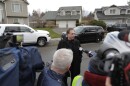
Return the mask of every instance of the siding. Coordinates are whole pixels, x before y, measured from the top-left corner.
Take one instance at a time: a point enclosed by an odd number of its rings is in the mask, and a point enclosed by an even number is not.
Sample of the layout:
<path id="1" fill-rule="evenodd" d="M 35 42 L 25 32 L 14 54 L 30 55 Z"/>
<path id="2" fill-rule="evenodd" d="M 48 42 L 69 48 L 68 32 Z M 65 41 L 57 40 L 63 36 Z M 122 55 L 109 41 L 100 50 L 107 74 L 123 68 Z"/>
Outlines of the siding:
<path id="1" fill-rule="evenodd" d="M 5 5 L 6 7 L 7 16 L 16 16 L 19 17 L 17 16 L 24 17 L 28 17 L 28 12 L 27 5 L 24 1 L 20 0 L 7 0 Z M 22 5 L 22 12 L 17 13 L 12 11 L 12 4 L 14 3 L 18 3 Z"/>
<path id="2" fill-rule="evenodd" d="M 22 19 L 23 20 L 23 24 L 29 25 L 28 24 L 28 18 L 19 18 L 17 19 Z M 14 18 L 8 18 L 7 22 L 8 20 L 8 24 L 13 24 L 14 22 Z"/>
<path id="3" fill-rule="evenodd" d="M 3 3 L 1 1 L 0 4 L 0 9 L 3 9 L 3 16 L 2 16 L 4 20 L 3 23 L 4 23 L 8 22 L 5 20 L 7 19 L 5 11 L 5 7 Z"/>
<path id="4" fill-rule="evenodd" d="M 120 15 L 120 9 L 116 7 L 112 7 L 107 9 L 104 11 L 105 16 L 106 15 Z M 111 10 L 113 9 L 117 10 L 115 12 L 115 14 L 111 14 L 110 11 Z"/>

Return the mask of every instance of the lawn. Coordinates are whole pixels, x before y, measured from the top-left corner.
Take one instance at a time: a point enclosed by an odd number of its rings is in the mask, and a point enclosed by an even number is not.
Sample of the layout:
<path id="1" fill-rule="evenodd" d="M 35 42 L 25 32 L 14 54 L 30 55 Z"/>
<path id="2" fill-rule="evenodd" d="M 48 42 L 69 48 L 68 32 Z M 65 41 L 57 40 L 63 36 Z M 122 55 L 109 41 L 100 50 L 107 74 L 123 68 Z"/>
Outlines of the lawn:
<path id="1" fill-rule="evenodd" d="M 45 30 L 49 32 L 50 32 L 51 38 L 60 38 L 60 34 L 59 34 L 55 32 L 54 32 L 52 28 L 33 28 L 36 30 Z"/>

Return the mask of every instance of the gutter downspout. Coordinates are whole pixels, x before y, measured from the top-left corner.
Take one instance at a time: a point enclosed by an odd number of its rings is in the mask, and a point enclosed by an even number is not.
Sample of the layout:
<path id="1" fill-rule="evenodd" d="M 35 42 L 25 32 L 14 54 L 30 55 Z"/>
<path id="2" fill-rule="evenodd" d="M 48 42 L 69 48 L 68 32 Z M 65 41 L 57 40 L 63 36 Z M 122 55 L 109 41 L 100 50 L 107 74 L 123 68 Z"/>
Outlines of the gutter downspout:
<path id="1" fill-rule="evenodd" d="M 4 1 L 5 7 L 5 12 L 6 18 L 6 22 L 8 25 L 8 21 L 7 14 L 6 3 Z"/>

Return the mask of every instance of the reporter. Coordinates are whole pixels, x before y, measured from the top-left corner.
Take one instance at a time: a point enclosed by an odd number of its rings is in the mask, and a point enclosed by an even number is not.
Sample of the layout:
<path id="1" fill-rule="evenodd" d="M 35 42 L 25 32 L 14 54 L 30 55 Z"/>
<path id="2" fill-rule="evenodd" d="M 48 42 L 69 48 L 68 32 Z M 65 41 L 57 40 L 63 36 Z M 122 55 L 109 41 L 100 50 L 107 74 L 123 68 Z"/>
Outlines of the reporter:
<path id="1" fill-rule="evenodd" d="M 72 50 L 68 49 L 63 49 L 65 48 L 61 49 L 60 49 L 55 52 L 53 56 L 53 62 L 50 68 L 44 68 L 44 69 L 40 75 L 38 79 L 38 83 L 37 86 L 66 86 L 64 82 L 62 80 L 64 75 L 69 69 L 71 65 L 73 58 L 73 54 Z"/>

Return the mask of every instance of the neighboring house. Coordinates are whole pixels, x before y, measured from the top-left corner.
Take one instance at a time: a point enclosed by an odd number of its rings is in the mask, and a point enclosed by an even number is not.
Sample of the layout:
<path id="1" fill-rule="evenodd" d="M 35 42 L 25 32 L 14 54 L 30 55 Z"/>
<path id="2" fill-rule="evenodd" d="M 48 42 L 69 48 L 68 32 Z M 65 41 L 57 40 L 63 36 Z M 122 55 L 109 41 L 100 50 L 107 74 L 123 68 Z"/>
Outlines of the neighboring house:
<path id="1" fill-rule="evenodd" d="M 0 23 L 12 24 L 15 23 L 26 24 L 27 26 L 29 21 L 28 18 L 28 8 L 27 7 L 29 4 L 27 0 L 0 0 Z"/>
<path id="2" fill-rule="evenodd" d="M 44 17 L 43 18 L 44 20 L 49 21 L 54 21 L 57 27 L 62 28 L 72 28 L 76 27 L 76 24 L 79 24 L 81 22 L 82 18 L 82 6 L 70 6 L 66 7 L 61 7 L 57 10 L 59 11 L 50 11 L 46 12 Z"/>
<path id="3" fill-rule="evenodd" d="M 107 25 L 111 25 L 120 23 L 124 23 L 130 25 L 130 6 L 129 5 L 123 6 L 119 6 L 113 5 L 109 7 L 103 7 L 99 9 L 95 9 L 94 15 L 94 19 L 99 20 L 103 20 Z"/>

